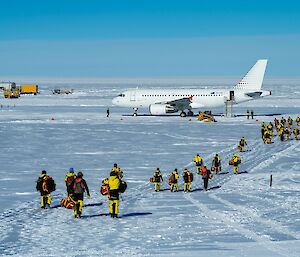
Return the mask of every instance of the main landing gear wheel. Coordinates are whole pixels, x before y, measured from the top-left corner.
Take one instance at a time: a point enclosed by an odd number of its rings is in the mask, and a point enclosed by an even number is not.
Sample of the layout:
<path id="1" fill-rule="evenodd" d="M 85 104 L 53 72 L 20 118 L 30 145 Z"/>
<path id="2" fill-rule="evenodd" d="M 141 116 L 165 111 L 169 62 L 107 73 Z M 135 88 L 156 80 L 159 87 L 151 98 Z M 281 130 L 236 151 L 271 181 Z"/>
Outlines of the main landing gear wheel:
<path id="1" fill-rule="evenodd" d="M 186 114 L 183 110 L 180 114 L 180 117 L 186 117 Z"/>
<path id="2" fill-rule="evenodd" d="M 189 116 L 193 116 L 194 114 L 190 109 L 187 114 Z"/>

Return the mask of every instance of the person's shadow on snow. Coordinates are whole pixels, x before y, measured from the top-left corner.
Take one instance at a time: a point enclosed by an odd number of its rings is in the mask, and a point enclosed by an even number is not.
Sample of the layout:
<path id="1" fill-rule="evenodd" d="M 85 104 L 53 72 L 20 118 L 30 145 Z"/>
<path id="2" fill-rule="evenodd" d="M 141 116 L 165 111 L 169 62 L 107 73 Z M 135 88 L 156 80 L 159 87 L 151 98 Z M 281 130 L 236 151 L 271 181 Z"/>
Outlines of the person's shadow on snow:
<path id="1" fill-rule="evenodd" d="M 134 213 L 130 213 L 119 215 L 120 216 L 117 218 L 122 218 L 136 216 L 141 216 L 150 215 L 153 213 L 149 212 L 132 212 Z M 105 216 L 110 216 L 110 214 L 108 213 L 102 213 L 98 214 L 88 215 L 83 215 L 81 218 L 81 219 L 90 218 Z"/>

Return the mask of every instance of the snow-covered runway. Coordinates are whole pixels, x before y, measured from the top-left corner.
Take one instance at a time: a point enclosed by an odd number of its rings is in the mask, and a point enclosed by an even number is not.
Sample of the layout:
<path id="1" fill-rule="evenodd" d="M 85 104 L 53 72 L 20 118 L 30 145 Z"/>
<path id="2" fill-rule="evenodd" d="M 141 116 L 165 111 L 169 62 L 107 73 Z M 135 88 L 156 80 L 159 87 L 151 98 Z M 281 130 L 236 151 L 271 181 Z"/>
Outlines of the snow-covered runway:
<path id="1" fill-rule="evenodd" d="M 253 121 L 242 117 L 228 119 L 219 117 L 218 122 L 213 124 L 199 123 L 195 118 L 165 117 L 124 117 L 121 113 L 128 111 L 111 107 L 111 117 L 106 119 L 106 109 L 114 95 L 123 90 L 124 86 L 85 85 L 69 96 L 57 96 L 49 94 L 46 88 L 39 96 L 26 96 L 16 100 L 0 99 L 3 107 L 0 111 L 1 151 L 0 190 L 0 254 L 18 256 L 212 256 L 299 256 L 300 248 L 300 172 L 299 163 L 300 141 L 293 140 L 282 142 L 275 138 L 275 144 L 265 145 L 260 138 L 260 122 L 273 120 L 274 117 L 257 117 Z M 82 171 L 91 191 L 91 200 L 86 200 L 82 220 L 74 220 L 72 211 L 61 207 L 44 210 L 39 209 L 39 195 L 35 190 L 35 181 L 43 168 L 56 180 L 57 189 L 53 194 L 52 206 L 56 206 L 65 195 L 64 176 L 70 167 Z M 123 168 L 128 187 L 122 198 L 120 209 L 121 218 L 117 220 L 109 218 L 107 199 L 100 194 L 101 181 L 106 177 L 115 161 Z M 148 181 L 156 167 L 160 167 L 164 176 L 163 188 L 168 189 L 167 176 L 175 167 L 181 172 L 186 167 L 194 172 L 195 178 L 191 193 L 162 191 L 157 193 Z M 291 99 L 286 100 L 286 85 L 277 85 L 275 97 L 255 102 L 256 113 L 272 110 L 294 117 L 299 116 L 300 102 L 297 89 Z M 209 183 L 210 191 L 202 191 L 202 179 L 196 175 L 192 157 L 199 152 L 204 158 L 205 163 L 209 166 L 213 155 L 218 152 L 223 162 L 223 175 L 216 175 Z M 227 162 L 236 150 L 237 143 L 243 135 L 247 138 L 249 152 L 241 153 L 242 163 L 241 168 L 242 174 L 234 175 Z M 243 114 L 250 104 L 235 109 Z M 273 187 L 269 186 L 270 173 L 273 175 Z M 182 190 L 183 185 L 181 176 L 179 185 Z M 48 84 L 49 89 L 55 85 Z"/>

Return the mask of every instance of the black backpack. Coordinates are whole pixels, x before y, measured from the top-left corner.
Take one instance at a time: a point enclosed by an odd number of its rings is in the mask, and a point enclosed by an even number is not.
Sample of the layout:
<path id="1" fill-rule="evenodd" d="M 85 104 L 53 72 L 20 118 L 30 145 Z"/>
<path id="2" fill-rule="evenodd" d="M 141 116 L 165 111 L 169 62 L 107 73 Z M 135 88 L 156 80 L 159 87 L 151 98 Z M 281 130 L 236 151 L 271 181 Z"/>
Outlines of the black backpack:
<path id="1" fill-rule="evenodd" d="M 124 193 L 126 191 L 127 187 L 127 183 L 125 181 L 121 181 L 120 183 L 119 190 L 120 193 Z"/>
<path id="2" fill-rule="evenodd" d="M 56 185 L 52 177 L 48 176 L 47 180 L 46 181 L 48 190 L 50 191 L 48 192 L 52 192 L 56 190 Z"/>
<path id="3" fill-rule="evenodd" d="M 36 183 L 36 189 L 37 191 L 41 191 L 42 190 L 43 178 L 38 178 L 37 182 Z"/>
<path id="4" fill-rule="evenodd" d="M 175 175 L 172 173 L 169 178 L 169 183 L 175 183 L 176 182 Z"/>

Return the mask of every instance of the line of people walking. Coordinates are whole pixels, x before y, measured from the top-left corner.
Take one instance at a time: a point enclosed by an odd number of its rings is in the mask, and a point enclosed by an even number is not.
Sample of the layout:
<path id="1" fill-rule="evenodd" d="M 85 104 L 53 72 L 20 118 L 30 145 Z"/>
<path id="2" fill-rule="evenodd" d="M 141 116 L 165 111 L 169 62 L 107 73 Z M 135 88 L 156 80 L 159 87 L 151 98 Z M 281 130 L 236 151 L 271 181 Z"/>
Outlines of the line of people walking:
<path id="1" fill-rule="evenodd" d="M 268 124 L 262 122 L 261 127 L 261 136 L 264 143 L 269 144 L 273 143 L 272 138 L 278 135 L 278 136 L 281 142 L 286 141 L 292 139 L 291 136 L 293 135 L 295 140 L 299 140 L 299 133 L 300 119 L 299 115 L 295 120 L 295 121 L 289 116 L 286 120 L 283 116 L 279 121 L 276 117 L 274 120 L 274 124 L 271 120 Z"/>
<path id="2" fill-rule="evenodd" d="M 217 153 L 212 159 L 212 163 L 210 169 L 205 166 L 202 158 L 198 152 L 193 158 L 193 162 L 195 163 L 196 174 L 201 176 L 203 180 L 203 188 L 206 192 L 208 189 L 208 184 L 209 180 L 213 178 L 214 174 L 217 175 L 222 169 L 220 156 Z M 192 184 L 194 180 L 194 176 L 192 172 L 186 168 L 182 171 L 183 187 L 183 192 L 191 192 Z M 180 175 L 176 167 L 168 176 L 168 180 L 169 190 L 172 192 L 178 192 L 179 188 L 178 181 L 179 181 Z M 155 192 L 162 191 L 161 184 L 164 181 L 162 173 L 159 167 L 154 171 L 153 176 L 148 180 L 152 183 L 154 183 L 154 188 Z M 238 174 L 239 170 L 239 166 L 241 163 L 241 159 L 236 152 L 229 161 L 229 165 L 232 165 L 233 167 L 234 174 Z"/>
<path id="3" fill-rule="evenodd" d="M 70 168 L 66 175 L 64 180 L 66 186 L 67 196 L 61 200 L 60 204 L 68 209 L 73 209 L 74 217 L 77 218 L 82 218 L 83 209 L 84 195 L 86 194 L 88 199 L 91 198 L 89 189 L 88 185 L 86 181 L 83 177 L 84 176 L 82 171 L 78 171 L 76 175 L 73 168 Z M 115 163 L 110 173 L 109 177 L 102 181 L 101 191 L 102 195 L 107 195 L 109 202 L 109 213 L 111 217 L 116 218 L 118 217 L 119 209 L 119 197 L 120 193 L 124 193 L 127 187 L 126 181 L 123 181 L 123 172 L 121 168 Z M 50 207 L 51 203 L 51 193 L 56 190 L 56 185 L 53 178 L 47 174 L 47 173 L 44 169 L 39 176 L 36 182 L 36 189 L 40 192 L 41 196 L 41 208 L 46 209 Z M 106 186 L 106 193 L 103 193 L 102 188 L 104 186 Z"/>

